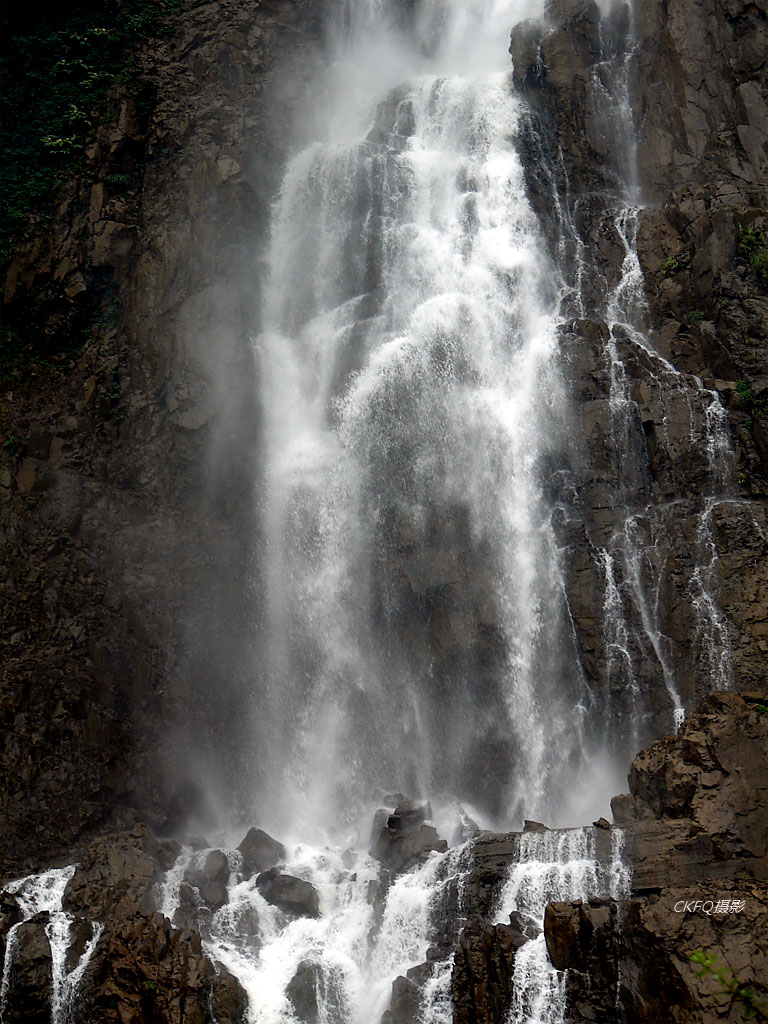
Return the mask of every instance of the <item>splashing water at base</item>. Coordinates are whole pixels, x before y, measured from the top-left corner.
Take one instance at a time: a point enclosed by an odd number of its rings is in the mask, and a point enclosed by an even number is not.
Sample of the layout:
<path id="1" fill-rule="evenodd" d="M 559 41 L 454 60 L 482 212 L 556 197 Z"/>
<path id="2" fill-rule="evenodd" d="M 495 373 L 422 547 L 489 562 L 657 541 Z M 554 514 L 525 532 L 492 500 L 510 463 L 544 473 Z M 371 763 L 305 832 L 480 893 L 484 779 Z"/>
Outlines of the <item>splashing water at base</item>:
<path id="1" fill-rule="evenodd" d="M 584 828 L 523 834 L 520 838 L 517 864 L 513 865 L 501 894 L 495 917 L 505 922 L 514 913 L 521 915 L 536 929 L 543 930 L 545 907 L 551 902 L 611 897 L 617 899 L 627 897 L 629 890 L 629 873 L 622 860 L 623 834 L 618 828 L 611 829 L 608 851 L 598 858 L 598 842 L 606 840 L 605 834 L 595 829 Z M 565 973 L 554 970 L 549 959 L 543 931 L 516 952 L 513 979 L 513 1002 L 505 1024 L 562 1024 L 566 1007 Z"/>
<path id="2" fill-rule="evenodd" d="M 238 854 L 228 854 L 233 868 L 227 904 L 210 917 L 204 928 L 206 952 L 239 979 L 249 997 L 248 1024 L 287 1024 L 295 1020 L 291 994 L 298 977 L 313 991 L 319 1022 L 365 1024 L 379 1020 L 389 1006 L 393 980 L 424 961 L 434 925 L 433 917 L 445 888 L 454 884 L 464 865 L 466 850 L 462 846 L 441 854 L 432 854 L 425 864 L 395 878 L 386 890 L 380 880 L 380 866 L 366 854 L 345 849 L 296 847 L 281 870 L 313 884 L 319 896 L 320 917 L 293 917 L 267 902 L 258 891 L 255 878 L 237 881 Z M 448 1024 L 452 1015 L 450 996 L 450 960 L 436 965 L 424 988 L 423 1017 L 425 1024 Z M 178 908 L 178 882 L 188 865 L 198 863 L 207 853 L 186 853 L 166 877 L 163 910 L 172 920 Z"/>

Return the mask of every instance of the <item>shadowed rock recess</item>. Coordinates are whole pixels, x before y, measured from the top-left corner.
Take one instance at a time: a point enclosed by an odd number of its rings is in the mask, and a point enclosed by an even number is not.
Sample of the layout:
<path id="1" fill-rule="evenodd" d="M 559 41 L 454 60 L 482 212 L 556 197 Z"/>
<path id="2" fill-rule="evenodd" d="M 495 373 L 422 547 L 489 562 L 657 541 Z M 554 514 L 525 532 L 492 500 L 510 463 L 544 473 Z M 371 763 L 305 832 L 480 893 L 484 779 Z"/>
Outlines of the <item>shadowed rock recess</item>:
<path id="1" fill-rule="evenodd" d="M 313 720 L 314 731 L 349 740 L 330 771 L 323 745 L 301 780 L 312 801 L 314 764 L 336 778 L 335 806 L 312 808 L 334 834 L 350 832 L 359 807 L 341 819 L 347 780 L 378 744 L 411 798 L 369 786 L 374 831 L 342 851 L 323 849 L 310 865 L 301 833 L 275 830 L 253 795 L 288 816 L 285 788 L 297 761 L 272 777 L 267 750 L 303 740 L 319 705 L 291 689 L 288 732 L 270 716 L 282 693 L 270 645 L 269 418 L 260 405 L 270 254 L 284 171 L 334 100 L 324 67 L 339 59 L 328 36 L 356 22 L 343 0 L 182 0 L 165 5 L 161 28 L 133 46 L 131 77 L 114 82 L 91 121 L 83 153 L 42 214 L 32 219 L 3 266 L 3 337 L 17 346 L 0 379 L 0 1017 L 9 1024 L 718 1024 L 768 1018 L 768 14 L 765 0 L 545 0 L 512 28 L 508 90 L 521 106 L 508 132 L 552 282 L 562 406 L 549 408 L 551 379 L 541 380 L 540 416 L 553 438 L 535 452 L 537 491 L 552 531 L 557 596 L 531 588 L 554 613 L 533 664 L 541 771 L 561 780 L 553 816 L 578 828 L 552 829 L 522 818 L 545 813 L 524 799 L 526 723 L 502 704 L 506 674 L 525 659 L 509 633 L 521 617 L 499 587 L 498 553 L 476 525 L 460 476 L 432 502 L 418 490 L 431 453 L 404 432 L 356 445 L 345 420 L 344 453 L 364 456 L 372 480 L 396 468 L 373 497 L 361 482 L 358 514 L 372 524 L 364 544 L 350 527 L 338 534 L 369 561 L 334 586 L 365 595 L 359 652 L 381 660 L 388 720 L 372 719 L 374 701 L 345 649 L 326 679 L 350 692 L 355 721 Z M 350 224 L 340 248 L 339 308 L 351 309 L 324 432 L 349 415 L 340 393 L 360 381 L 370 326 L 398 315 L 386 303 L 397 159 L 416 134 L 417 102 L 398 85 L 380 105 L 355 158 L 352 213 L 334 191 L 333 166 L 307 174 L 305 191 L 327 189 L 327 218 Z M 437 0 L 365 1 L 424 71 L 452 22 Z M 427 390 L 400 391 L 369 400 L 384 425 L 441 414 L 447 452 L 458 427 Z M 286 504 L 295 547 L 312 569 L 330 529 L 300 487 Z M 469 392 L 479 371 L 460 347 L 467 322 L 431 350 L 426 374 Z M 293 679 L 309 680 L 324 661 L 316 625 L 292 622 L 284 654 Z M 577 821 L 604 771 L 624 776 L 630 791 L 612 799 L 613 821 Z M 309 244 L 293 279 L 291 316 L 313 305 L 314 265 L 332 257 Z M 424 686 L 423 722 L 407 726 L 409 668 Z M 548 741 L 546 723 L 567 688 L 574 720 Z M 483 490 L 494 491 L 505 454 L 492 451 Z M 277 935 L 309 936 L 297 954 L 275 945 Z M 363 174 L 364 161 L 382 171 L 378 193 Z M 460 724 L 471 721 L 475 743 L 459 747 Z M 418 768 L 397 765 L 404 744 Z M 468 200 L 465 230 L 481 216 Z M 702 976 L 694 953 L 714 958 Z"/>

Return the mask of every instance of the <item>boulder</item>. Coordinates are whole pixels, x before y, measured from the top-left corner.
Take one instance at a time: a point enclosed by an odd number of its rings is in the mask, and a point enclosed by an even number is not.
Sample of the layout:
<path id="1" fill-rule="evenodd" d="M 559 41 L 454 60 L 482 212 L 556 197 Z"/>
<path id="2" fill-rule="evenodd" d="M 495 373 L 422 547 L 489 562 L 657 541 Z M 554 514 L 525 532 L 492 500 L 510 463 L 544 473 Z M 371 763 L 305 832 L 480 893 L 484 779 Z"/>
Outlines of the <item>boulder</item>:
<path id="1" fill-rule="evenodd" d="M 162 915 L 156 913 L 147 917 L 140 915 L 111 922 L 106 927 L 83 978 L 73 1024 L 91 1024 L 95 1021 L 151 1021 L 155 1024 L 209 1024 L 213 1018 L 220 1024 L 242 1024 L 247 1004 L 246 995 L 239 983 L 222 965 L 212 963 L 204 956 L 200 935 L 177 929 Z"/>
<path id="2" fill-rule="evenodd" d="M 173 916 L 172 922 L 175 927 L 182 930 L 193 931 L 198 930 L 199 910 L 199 899 L 197 890 L 187 882 L 183 880 L 180 884 L 178 904 Z"/>
<path id="3" fill-rule="evenodd" d="M 472 921 L 462 931 L 454 960 L 451 982 L 451 989 L 454 1011 L 453 1024 L 501 1024 L 511 1005 L 515 953 L 521 943 L 508 926 Z"/>
<path id="4" fill-rule="evenodd" d="M 230 866 L 226 854 L 220 850 L 214 850 L 209 852 L 200 866 L 187 869 L 184 876 L 184 881 L 198 890 L 202 901 L 209 910 L 215 911 L 228 902 L 228 893 L 227 889 L 230 873 Z"/>
<path id="5" fill-rule="evenodd" d="M 288 914 L 295 917 L 304 916 L 315 918 L 319 916 L 319 900 L 317 891 L 312 884 L 302 879 L 289 875 L 280 873 L 278 869 L 274 868 L 259 875 L 256 882 L 257 888 L 266 901 L 278 907 Z"/>
<path id="6" fill-rule="evenodd" d="M 526 819 L 524 822 L 523 832 L 541 832 L 548 831 L 548 827 L 542 823 L 534 820 L 530 820 Z"/>
<path id="7" fill-rule="evenodd" d="M 96 920 L 103 921 L 112 916 L 130 916 L 136 912 L 151 913 L 155 908 L 155 887 L 181 851 L 179 845 L 170 841 L 157 841 L 146 826 L 140 825 L 129 831 L 100 837 L 91 843 L 68 885 L 64 894 L 63 907 L 66 911 Z"/>
<path id="8" fill-rule="evenodd" d="M 261 829 L 251 828 L 237 848 L 242 855 L 243 869 L 243 876 L 246 880 L 254 874 L 267 871 L 286 859 L 286 851 L 284 846 Z"/>
<path id="9" fill-rule="evenodd" d="M 537 922 L 522 912 L 514 911 L 510 914 L 509 923 L 510 927 L 515 934 L 525 940 L 535 939 L 541 933 L 541 929 Z"/>
<path id="10" fill-rule="evenodd" d="M 430 805 L 418 805 L 409 801 L 404 801 L 395 808 L 394 812 L 386 817 L 386 822 L 381 828 L 370 852 L 373 857 L 381 862 L 386 868 L 395 873 L 399 872 L 425 860 L 432 851 L 445 852 L 448 847 L 447 841 L 440 838 L 435 828 L 424 823 L 431 814 Z M 378 811 L 375 823 L 383 819 L 383 813 Z"/>
<path id="11" fill-rule="evenodd" d="M 418 985 L 410 978 L 398 976 L 392 984 L 392 992 L 389 1016 L 389 1024 L 419 1024 L 422 993 Z"/>
<path id="12" fill-rule="evenodd" d="M 319 1015 L 318 991 L 321 981 L 321 971 L 318 965 L 307 961 L 302 961 L 299 965 L 295 975 L 286 988 L 286 994 L 291 1003 L 297 1018 L 304 1024 L 318 1024 Z"/>

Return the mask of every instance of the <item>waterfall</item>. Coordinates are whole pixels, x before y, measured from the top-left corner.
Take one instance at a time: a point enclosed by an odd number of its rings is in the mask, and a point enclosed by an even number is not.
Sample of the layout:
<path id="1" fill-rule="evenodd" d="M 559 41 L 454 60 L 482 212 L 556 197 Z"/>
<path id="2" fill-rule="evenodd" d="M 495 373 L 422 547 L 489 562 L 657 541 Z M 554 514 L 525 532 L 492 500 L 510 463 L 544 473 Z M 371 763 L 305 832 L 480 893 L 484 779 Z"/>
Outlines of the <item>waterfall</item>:
<path id="1" fill-rule="evenodd" d="M 567 443 L 567 404 L 556 352 L 562 284 L 528 201 L 514 138 L 522 106 L 513 89 L 503 42 L 519 4 L 427 4 L 409 35 L 379 20 L 375 44 L 359 22 L 335 73 L 347 82 L 330 93 L 354 98 L 329 114 L 325 138 L 313 141 L 290 161 L 274 211 L 264 329 L 256 340 L 264 431 L 264 485 L 260 512 L 265 542 L 266 680 L 255 729 L 281 798 L 269 821 L 279 831 L 300 821 L 318 826 L 368 799 L 375 788 L 458 796 L 498 821 L 554 813 L 563 782 L 586 758 L 581 716 L 589 701 L 572 632 L 547 492 L 549 477 Z M 370 83 L 358 70 L 370 44 L 380 64 Z M 487 778 L 487 750 L 497 751 L 492 780 Z"/>
<path id="2" fill-rule="evenodd" d="M 51 953 L 51 1024 L 69 1024 L 74 1007 L 78 988 L 102 932 L 102 925 L 95 921 L 91 926 L 91 935 L 73 967 L 67 962 L 72 938 L 73 917 L 61 909 L 66 888 L 75 871 L 75 865 L 64 868 L 53 869 L 38 875 L 31 875 L 6 883 L 3 891 L 14 896 L 21 912 L 22 920 L 10 928 L 6 936 L 6 945 L 0 985 L 0 1020 L 2 1020 L 11 986 L 11 976 L 18 940 L 18 931 L 24 923 L 41 914 L 47 915 L 44 927 Z"/>
<path id="3" fill-rule="evenodd" d="M 379 1021 L 389 1006 L 393 980 L 424 960 L 443 895 L 467 869 L 465 847 L 459 846 L 443 854 L 432 854 L 425 864 L 393 879 L 388 887 L 381 884 L 380 867 L 367 853 L 341 848 L 296 846 L 287 857 L 284 872 L 311 883 L 319 894 L 320 916 L 295 918 L 264 900 L 253 878 L 241 880 L 237 850 L 228 853 L 232 866 L 227 903 L 209 917 L 204 926 L 205 948 L 213 960 L 222 963 L 240 980 L 249 997 L 249 1024 L 285 1024 L 296 1019 L 295 978 L 306 977 L 318 1020 L 336 1024 L 368 1024 Z M 451 960 L 436 964 L 423 994 L 428 1024 L 448 1024 L 452 1016 L 449 990 Z M 179 881 L 185 870 L 203 861 L 207 852 L 184 852 L 166 880 L 162 911 L 172 920 L 180 920 Z"/>
<path id="4" fill-rule="evenodd" d="M 719 397 L 658 352 L 651 342 L 637 239 L 641 216 L 629 88 L 631 44 L 606 49 L 592 73 L 593 98 L 616 156 L 602 210 L 619 261 L 610 282 L 582 235 L 561 152 L 547 162 L 542 142 L 532 158 L 551 197 L 552 239 L 532 204 L 520 140 L 532 116 L 514 83 L 505 42 L 514 23 L 544 15 L 544 0 L 338 0 L 328 17 L 327 70 L 313 85 L 316 105 L 284 171 L 272 214 L 261 322 L 253 328 L 260 434 L 251 583 L 262 596 L 250 731 L 249 817 L 287 844 L 276 870 L 318 896 L 316 912 L 295 914 L 269 901 L 227 836 L 225 902 L 207 908 L 196 882 L 212 849 L 184 850 L 164 881 L 160 909 L 176 926 L 200 928 L 207 954 L 237 977 L 248 995 L 248 1024 L 295 1024 L 303 998 L 320 1024 L 379 1024 L 390 1005 L 393 980 L 418 974 L 421 1024 L 450 1024 L 453 959 L 431 944 L 445 906 L 459 907 L 449 938 L 459 937 L 462 888 L 470 876 L 473 823 L 506 831 L 533 817 L 563 827 L 600 814 L 622 784 L 627 757 L 655 732 L 679 726 L 700 678 L 725 689 L 732 673 L 727 623 L 720 609 L 713 513 L 719 501 L 731 500 L 733 459 Z M 516 953 L 509 1024 L 561 1024 L 568 980 L 549 963 L 542 927 L 549 901 L 627 896 L 620 830 L 562 828 L 523 834 L 492 917 L 497 924 L 516 914 L 534 934 Z M 61 909 L 71 867 L 10 883 L 26 920 L 45 911 L 52 958 L 52 1024 L 67 1024 L 79 982 L 102 932 L 98 924 L 76 965 L 68 964 L 72 921 Z M 400 794 L 433 801 L 437 816 L 457 825 L 453 848 L 416 858 L 401 874 L 389 873 L 368 853 L 371 811 L 400 802 Z M 605 449 L 600 467 L 589 466 L 567 367 L 567 335 L 580 337 L 574 318 L 596 328 Z M 680 574 L 694 625 L 697 663 L 685 679 L 665 624 L 670 529 L 682 504 L 691 527 L 681 541 Z M 605 654 L 600 670 L 587 670 L 571 594 L 565 524 L 578 523 L 583 560 L 597 582 L 589 626 Z M 596 480 L 609 495 L 590 534 L 583 492 Z M 8 999 L 19 924 L 8 935 L 0 996 L 0 1012 Z M 691 489 L 676 447 L 706 454 Z"/>
<path id="5" fill-rule="evenodd" d="M 321 917 L 290 920 L 239 874 L 238 853 L 230 851 L 229 902 L 206 919 L 205 948 L 239 978 L 249 993 L 251 1024 L 293 1020 L 292 989 L 302 977 L 313 993 L 319 1020 L 356 1024 L 380 1019 L 389 1002 L 392 980 L 423 963 L 441 894 L 467 875 L 461 848 L 433 855 L 373 898 L 380 872 L 356 831 L 384 793 L 401 792 L 447 805 L 458 799 L 484 827 L 510 828 L 529 816 L 564 825 L 601 813 L 606 797 L 621 786 L 627 759 L 652 733 L 652 695 L 669 730 L 683 719 L 686 694 L 664 625 L 667 509 L 637 467 L 637 427 L 657 416 L 660 443 L 672 448 L 669 424 L 687 423 L 687 445 L 707 451 L 705 502 L 697 512 L 688 583 L 706 667 L 728 685 L 727 629 L 717 605 L 712 503 L 727 489 L 731 456 L 718 396 L 675 367 L 651 345 L 637 236 L 641 213 L 629 87 L 632 42 L 604 39 L 602 63 L 593 69 L 595 102 L 617 156 L 607 197 L 619 273 L 587 301 L 583 284 L 600 277 L 580 230 L 561 155 L 537 168 L 551 189 L 555 239 L 547 239 L 529 197 L 520 141 L 530 115 L 514 85 L 505 43 L 514 23 L 543 14 L 544 4 L 509 0 L 422 0 L 417 4 L 347 1 L 330 17 L 327 73 L 315 90 L 320 110 L 289 161 L 273 208 L 262 322 L 254 341 L 262 431 L 255 585 L 264 596 L 258 688 L 251 733 L 258 756 L 252 786 L 259 825 L 295 842 L 284 869 L 316 887 Z M 580 459 L 561 339 L 575 316 L 603 322 L 612 517 L 590 549 L 601 601 L 605 678 L 594 681 L 583 668 L 556 518 L 583 515 L 572 465 Z M 540 931 L 547 901 L 627 894 L 618 830 L 608 863 L 596 856 L 593 829 L 524 835 L 495 918 L 521 913 Z M 541 933 L 517 951 L 510 1024 L 558 1024 L 564 1013 L 565 979 L 551 968 Z M 421 978 L 421 1019 L 427 1024 L 449 1022 L 452 960 L 442 959 Z M 167 880 L 164 912 L 181 923 L 180 884 L 193 855 L 187 852 Z M 662 484 L 680 484 L 673 451 Z"/>
<path id="6" fill-rule="evenodd" d="M 625 898 L 629 895 L 629 875 L 622 861 L 623 835 L 617 828 L 611 831 L 611 856 L 602 864 L 597 855 L 595 829 L 583 829 L 528 833 L 521 835 L 517 863 L 513 864 L 501 893 L 495 915 L 498 920 L 508 919 L 512 913 L 523 917 L 539 934 L 523 945 L 516 954 L 513 981 L 513 999 L 507 1024 L 562 1024 L 566 1007 L 565 974 L 553 969 L 549 961 L 543 929 L 546 906 L 551 902 L 567 900 L 585 900 L 602 897 Z"/>

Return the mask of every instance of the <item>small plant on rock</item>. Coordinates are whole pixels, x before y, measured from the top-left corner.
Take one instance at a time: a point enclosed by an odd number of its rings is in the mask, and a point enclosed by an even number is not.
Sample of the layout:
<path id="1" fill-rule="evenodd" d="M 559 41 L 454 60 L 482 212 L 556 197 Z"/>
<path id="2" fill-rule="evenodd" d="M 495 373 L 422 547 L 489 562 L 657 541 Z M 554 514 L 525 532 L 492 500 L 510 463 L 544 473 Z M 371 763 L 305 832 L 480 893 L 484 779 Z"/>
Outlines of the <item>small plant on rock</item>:
<path id="1" fill-rule="evenodd" d="M 739 227 L 739 251 L 759 284 L 763 288 L 768 288 L 768 241 L 764 232 L 755 228 L 754 225 L 741 225 Z"/>
<path id="2" fill-rule="evenodd" d="M 675 255 L 669 255 L 662 265 L 662 276 L 668 277 L 674 274 L 681 269 L 681 262 Z"/>
<path id="3" fill-rule="evenodd" d="M 740 1002 L 743 1006 L 745 1019 L 758 1018 L 762 1020 L 768 1020 L 768 1000 L 756 991 L 754 987 L 743 984 L 726 966 L 718 965 L 716 954 L 707 955 L 703 950 L 695 950 L 688 956 L 691 962 L 700 966 L 697 976 L 701 978 L 712 976 L 717 979 L 721 986 L 722 993 L 731 995 L 732 1002 Z"/>

